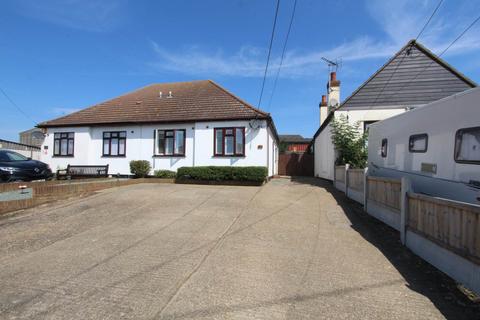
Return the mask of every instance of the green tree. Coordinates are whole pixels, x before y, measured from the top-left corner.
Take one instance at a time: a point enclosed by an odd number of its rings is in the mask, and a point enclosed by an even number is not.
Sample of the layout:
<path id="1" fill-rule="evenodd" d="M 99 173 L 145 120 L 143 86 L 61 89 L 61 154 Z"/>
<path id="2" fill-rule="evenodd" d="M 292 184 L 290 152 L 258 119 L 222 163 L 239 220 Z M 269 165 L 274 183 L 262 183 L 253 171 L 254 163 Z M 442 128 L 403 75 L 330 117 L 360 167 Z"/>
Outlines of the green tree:
<path id="1" fill-rule="evenodd" d="M 332 135 L 332 141 L 335 147 L 338 156 L 335 163 L 338 165 L 350 164 L 351 168 L 364 168 L 367 164 L 368 153 L 367 150 L 367 141 L 368 133 L 366 132 L 362 134 L 359 129 L 359 124 L 357 123 L 353 125 L 349 123 L 348 119 L 343 114 L 338 117 L 335 117 L 331 123 L 332 129 L 331 131 Z"/>

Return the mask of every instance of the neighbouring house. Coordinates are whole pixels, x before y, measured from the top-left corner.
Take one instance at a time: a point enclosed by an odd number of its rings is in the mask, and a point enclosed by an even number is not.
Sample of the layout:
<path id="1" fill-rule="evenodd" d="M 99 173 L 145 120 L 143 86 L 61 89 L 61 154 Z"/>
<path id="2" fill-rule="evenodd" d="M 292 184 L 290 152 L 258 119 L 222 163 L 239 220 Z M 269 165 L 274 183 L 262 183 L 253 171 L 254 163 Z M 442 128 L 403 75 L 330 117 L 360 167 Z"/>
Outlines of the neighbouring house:
<path id="1" fill-rule="evenodd" d="M 37 147 L 41 147 L 45 138 L 41 128 L 33 128 L 28 130 L 20 132 L 19 135 L 19 139 L 20 143 L 27 145 L 35 146 Z"/>
<path id="2" fill-rule="evenodd" d="M 305 138 L 300 135 L 279 135 L 280 146 L 281 152 L 299 152 L 301 153 L 306 152 L 312 140 L 313 139 L 307 138 Z"/>
<path id="3" fill-rule="evenodd" d="M 39 160 L 40 158 L 40 147 L 25 144 L 6 140 L 0 139 L 0 149 L 12 150 L 25 156 L 31 158 L 35 160 Z"/>
<path id="4" fill-rule="evenodd" d="M 331 123 L 333 119 L 342 115 L 346 117 L 351 124 L 359 124 L 360 131 L 366 131 L 370 124 L 402 113 L 409 110 L 466 90 L 475 87 L 476 84 L 416 41 L 412 40 L 408 43 L 385 64 L 346 99 L 340 104 L 340 82 L 336 77 L 336 73 L 332 71 L 327 87 L 327 96 L 323 96 L 320 105 L 320 126 L 313 138 L 314 154 L 314 168 L 315 176 L 330 180 L 334 180 L 334 169 L 336 158 L 336 153 L 331 138 Z"/>
<path id="5" fill-rule="evenodd" d="M 175 170 L 183 166 L 266 166 L 270 176 L 277 174 L 278 160 L 278 136 L 271 116 L 237 97 L 211 80 L 187 82 L 153 84 L 79 111 L 56 119 L 40 123 L 38 127 L 44 130 L 45 140 L 42 146 L 42 160 L 50 165 L 52 169 L 65 168 L 68 164 L 77 165 L 109 165 L 109 174 L 130 175 L 129 163 L 132 160 L 148 160 L 153 170 L 164 169 Z"/>

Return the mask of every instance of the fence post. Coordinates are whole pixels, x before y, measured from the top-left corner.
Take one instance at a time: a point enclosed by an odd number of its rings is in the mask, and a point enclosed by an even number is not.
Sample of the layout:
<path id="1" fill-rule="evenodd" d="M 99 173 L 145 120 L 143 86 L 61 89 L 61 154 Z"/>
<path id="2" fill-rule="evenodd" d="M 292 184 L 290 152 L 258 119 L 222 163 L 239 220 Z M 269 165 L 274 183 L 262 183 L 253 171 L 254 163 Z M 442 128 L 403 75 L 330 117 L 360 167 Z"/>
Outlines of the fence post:
<path id="1" fill-rule="evenodd" d="M 408 216 L 408 193 L 412 191 L 412 187 L 411 182 L 408 178 L 402 176 L 401 181 L 401 193 L 400 198 L 401 196 L 400 202 L 401 209 L 400 222 L 400 230 L 401 242 L 404 246 L 406 242 L 406 227 Z"/>
<path id="2" fill-rule="evenodd" d="M 350 165 L 349 164 L 345 164 L 345 176 L 344 174 L 345 179 L 344 184 L 345 182 L 345 194 L 348 198 L 348 177 L 349 169 Z"/>
<path id="3" fill-rule="evenodd" d="M 364 182 L 364 189 L 363 187 L 364 193 L 364 211 L 367 212 L 368 187 L 368 167 L 364 169 L 364 179 L 363 184 Z"/>

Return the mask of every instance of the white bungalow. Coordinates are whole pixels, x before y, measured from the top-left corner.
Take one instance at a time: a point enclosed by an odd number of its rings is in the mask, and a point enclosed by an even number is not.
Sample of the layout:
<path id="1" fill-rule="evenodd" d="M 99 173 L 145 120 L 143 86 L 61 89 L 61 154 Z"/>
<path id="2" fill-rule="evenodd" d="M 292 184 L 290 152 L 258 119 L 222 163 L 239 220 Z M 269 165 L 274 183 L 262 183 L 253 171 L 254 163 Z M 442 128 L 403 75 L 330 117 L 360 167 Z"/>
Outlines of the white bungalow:
<path id="1" fill-rule="evenodd" d="M 129 163 L 132 160 L 148 160 L 153 170 L 164 169 L 175 170 L 183 166 L 268 166 L 269 177 L 277 174 L 278 148 L 278 137 L 271 115 L 255 108 L 210 80 L 187 82 L 154 84 L 123 95 L 60 118 L 44 122 L 38 125 L 45 131 L 45 140 L 41 148 L 41 160 L 49 164 L 53 170 L 71 165 L 109 165 L 109 174 L 130 175 Z"/>

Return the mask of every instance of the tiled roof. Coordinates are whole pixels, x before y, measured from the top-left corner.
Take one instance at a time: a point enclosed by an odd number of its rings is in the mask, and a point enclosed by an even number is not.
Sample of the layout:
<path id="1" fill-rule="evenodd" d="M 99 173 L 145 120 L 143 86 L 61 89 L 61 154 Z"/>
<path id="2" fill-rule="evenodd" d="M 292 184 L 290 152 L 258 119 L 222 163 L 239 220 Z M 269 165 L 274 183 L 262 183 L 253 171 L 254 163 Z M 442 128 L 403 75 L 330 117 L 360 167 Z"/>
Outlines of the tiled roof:
<path id="1" fill-rule="evenodd" d="M 255 108 L 210 80 L 201 80 L 199 81 L 153 84 L 71 114 L 52 120 L 40 123 L 38 127 L 51 127 L 125 123 L 157 123 L 219 120 L 262 119 L 270 119 L 270 115 Z M 172 93 L 170 98 L 168 92 Z"/>

